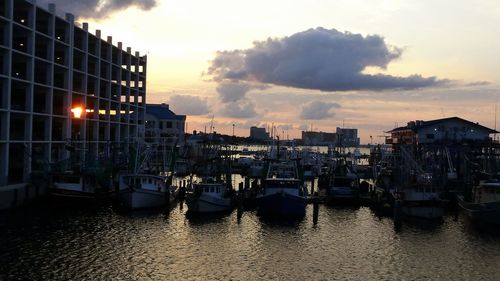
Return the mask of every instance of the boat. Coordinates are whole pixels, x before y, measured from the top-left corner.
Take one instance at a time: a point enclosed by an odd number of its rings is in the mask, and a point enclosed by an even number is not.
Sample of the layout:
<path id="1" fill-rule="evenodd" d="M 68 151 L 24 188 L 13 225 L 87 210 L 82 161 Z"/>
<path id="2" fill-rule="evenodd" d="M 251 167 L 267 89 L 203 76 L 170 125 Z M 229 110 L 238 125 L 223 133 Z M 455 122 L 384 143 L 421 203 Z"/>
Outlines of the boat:
<path id="1" fill-rule="evenodd" d="M 416 183 L 406 186 L 400 190 L 396 189 L 393 193 L 395 200 L 401 200 L 401 210 L 403 214 L 407 216 L 425 219 L 441 219 L 444 215 L 445 204 L 446 202 L 440 198 L 440 190 L 432 185 L 432 174 L 426 173 L 419 176 Z"/>
<path id="2" fill-rule="evenodd" d="M 401 207 L 401 213 L 407 217 L 413 217 L 421 219 L 428 219 L 433 220 L 438 219 L 442 219 L 447 202 L 441 198 L 443 191 L 441 187 L 439 173 L 436 173 L 436 163 L 428 163 L 424 165 L 416 160 L 411 152 L 410 148 L 399 146 L 399 156 L 393 168 L 397 169 L 396 176 L 397 180 L 394 181 L 394 188 L 390 191 L 393 196 L 395 201 L 399 201 L 398 208 Z"/>
<path id="3" fill-rule="evenodd" d="M 463 196 L 457 196 L 459 205 L 468 217 L 473 221 L 491 224 L 500 224 L 500 180 L 496 179 L 497 180 L 484 180 L 479 183 L 479 185 L 474 188 L 472 201 L 466 201 Z"/>
<path id="4" fill-rule="evenodd" d="M 264 168 L 264 161 L 261 159 L 254 159 L 247 171 L 247 176 L 253 178 L 260 178 L 263 176 Z"/>
<path id="5" fill-rule="evenodd" d="M 266 178 L 264 179 L 261 191 L 256 197 L 257 211 L 259 215 L 264 216 L 304 217 L 307 203 L 307 190 L 298 176 L 298 171 L 296 161 L 282 160 L 277 156 L 277 159 L 269 161 Z"/>
<path id="6" fill-rule="evenodd" d="M 205 177 L 201 182 L 192 184 L 192 192 L 187 195 L 186 202 L 188 208 L 188 212 L 193 213 L 211 213 L 228 212 L 232 210 L 234 206 L 234 193 L 231 188 L 226 182 L 218 181 L 211 177 Z"/>
<path id="7" fill-rule="evenodd" d="M 326 193 L 327 202 L 331 204 L 354 204 L 359 203 L 359 179 L 357 175 L 353 170 L 353 169 L 344 158 L 340 158 L 336 161 L 334 166 L 328 175 L 329 180 Z"/>
<path id="8" fill-rule="evenodd" d="M 108 198 L 111 194 L 111 188 L 112 183 L 110 170 L 103 166 L 98 164 L 98 160 L 93 163 L 90 160 L 84 163 L 75 161 L 68 159 L 54 164 L 50 176 L 49 196 L 53 199 L 60 199 L 65 202 L 69 203 L 79 201 L 84 201 Z"/>
<path id="9" fill-rule="evenodd" d="M 164 176 L 160 176 L 149 174 L 132 173 L 123 175 L 120 178 L 120 199 L 125 208 L 134 209 L 160 207 L 167 206 L 174 202 L 178 191 L 176 186 L 168 184 L 168 178 Z"/>
<path id="10" fill-rule="evenodd" d="M 107 197 L 109 189 L 99 184 L 95 177 L 70 171 L 59 173 L 55 173 L 51 175 L 51 184 L 49 190 L 49 195 L 55 199 L 57 198 L 67 200 L 90 200 Z"/>
<path id="11" fill-rule="evenodd" d="M 131 209 L 151 208 L 168 206 L 176 199 L 178 191 L 176 186 L 172 186 L 173 172 L 173 168 L 170 166 L 170 171 L 153 173 L 148 167 L 151 163 L 151 159 L 160 154 L 155 155 L 155 148 L 158 149 L 158 147 L 150 144 L 141 144 L 137 143 L 136 154 L 134 164 L 133 172 L 122 172 L 119 176 L 119 198 L 124 207 Z M 166 166 L 166 151 L 163 149 L 163 159 L 160 170 L 165 170 Z M 142 148 L 144 151 L 140 152 Z"/>

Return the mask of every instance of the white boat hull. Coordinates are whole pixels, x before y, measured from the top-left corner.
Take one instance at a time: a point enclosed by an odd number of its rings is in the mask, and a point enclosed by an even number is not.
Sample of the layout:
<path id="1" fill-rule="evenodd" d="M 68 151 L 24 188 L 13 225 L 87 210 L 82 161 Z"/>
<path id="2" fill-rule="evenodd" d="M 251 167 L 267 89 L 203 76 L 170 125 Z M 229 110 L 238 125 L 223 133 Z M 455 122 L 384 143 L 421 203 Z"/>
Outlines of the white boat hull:
<path id="1" fill-rule="evenodd" d="M 166 192 L 162 192 L 140 189 L 129 189 L 131 190 L 122 191 L 120 195 L 121 200 L 125 207 L 132 209 L 148 208 L 157 207 L 167 206 L 169 203 L 169 197 Z"/>
<path id="2" fill-rule="evenodd" d="M 210 213 L 230 211 L 232 207 L 232 203 L 230 198 L 218 198 L 206 196 L 202 196 L 198 197 L 190 198 L 186 203 L 190 212 L 203 213 Z"/>

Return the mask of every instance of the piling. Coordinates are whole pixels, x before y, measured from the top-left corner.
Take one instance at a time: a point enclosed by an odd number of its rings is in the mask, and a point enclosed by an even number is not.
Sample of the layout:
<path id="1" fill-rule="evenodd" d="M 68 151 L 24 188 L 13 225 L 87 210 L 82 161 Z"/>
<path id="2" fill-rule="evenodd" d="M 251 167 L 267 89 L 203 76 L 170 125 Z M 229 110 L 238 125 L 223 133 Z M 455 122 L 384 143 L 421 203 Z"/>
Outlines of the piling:
<path id="1" fill-rule="evenodd" d="M 402 212 L 401 207 L 402 201 L 400 200 L 395 200 L 394 205 L 394 213 L 393 211 L 394 224 L 396 228 L 400 228 L 401 227 L 402 219 Z"/>
<path id="2" fill-rule="evenodd" d="M 185 199 L 186 191 L 186 181 L 184 180 L 182 181 L 181 182 L 181 187 L 180 185 L 178 196 L 180 209 L 182 210 L 183 208 L 183 204 Z"/>
<path id="3" fill-rule="evenodd" d="M 318 192 L 316 192 L 314 193 L 313 202 L 313 224 L 316 225 L 318 221 L 319 211 L 319 199 Z"/>
<path id="4" fill-rule="evenodd" d="M 238 188 L 237 207 L 237 222 L 240 223 L 243 212 L 243 182 L 240 182 Z"/>
<path id="5" fill-rule="evenodd" d="M 458 199 L 456 194 L 454 194 L 452 202 L 451 202 L 453 205 L 454 221 L 458 221 L 459 211 Z"/>
<path id="6" fill-rule="evenodd" d="M 315 191 L 315 182 L 314 177 L 311 181 L 311 194 L 315 194 L 314 189 Z"/>

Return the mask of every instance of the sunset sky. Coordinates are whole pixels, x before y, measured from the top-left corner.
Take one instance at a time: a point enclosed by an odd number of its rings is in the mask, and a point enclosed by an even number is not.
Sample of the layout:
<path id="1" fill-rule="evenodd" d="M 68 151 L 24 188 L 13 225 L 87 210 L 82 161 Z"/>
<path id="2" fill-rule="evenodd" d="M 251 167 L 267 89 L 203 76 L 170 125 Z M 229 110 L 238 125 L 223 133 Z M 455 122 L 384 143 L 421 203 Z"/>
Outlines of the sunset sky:
<path id="1" fill-rule="evenodd" d="M 310 129 L 332 132 L 338 126 L 358 128 L 362 143 L 382 141 L 383 132 L 412 120 L 425 120 L 457 116 L 491 127 L 495 126 L 495 103 L 500 92 L 500 1 L 438 1 L 342 0 L 234 1 L 170 0 L 120 1 L 114 0 L 62 1 L 58 9 L 73 12 L 80 22 L 89 22 L 90 30 L 101 29 L 104 36 L 112 35 L 114 43 L 121 41 L 135 51 L 148 55 L 147 103 L 169 103 L 176 113 L 188 115 L 188 131 L 202 130 L 214 120 L 215 131 L 230 134 L 234 123 L 237 135 L 247 136 L 251 125 L 268 126 L 275 125 L 284 137 L 298 138 L 301 130 Z M 37 0 L 40 5 L 53 1 Z"/>

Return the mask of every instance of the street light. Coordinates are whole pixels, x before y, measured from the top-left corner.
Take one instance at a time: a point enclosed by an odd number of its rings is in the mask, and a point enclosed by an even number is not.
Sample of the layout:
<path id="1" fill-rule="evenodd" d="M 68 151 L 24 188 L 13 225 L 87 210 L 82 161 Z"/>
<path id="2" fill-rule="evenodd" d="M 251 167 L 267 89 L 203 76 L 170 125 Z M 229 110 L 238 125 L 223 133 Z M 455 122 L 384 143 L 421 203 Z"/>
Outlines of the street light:
<path id="1" fill-rule="evenodd" d="M 75 119 L 76 118 L 78 119 L 81 118 L 81 116 L 83 112 L 83 111 L 82 107 L 74 107 L 76 108 L 72 108 L 71 111 L 73 114 Z"/>

